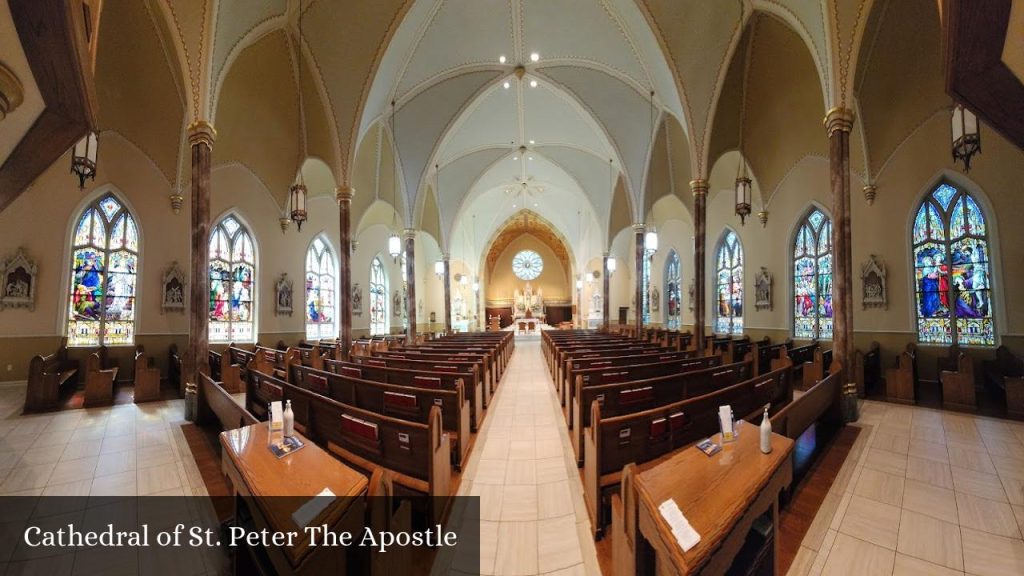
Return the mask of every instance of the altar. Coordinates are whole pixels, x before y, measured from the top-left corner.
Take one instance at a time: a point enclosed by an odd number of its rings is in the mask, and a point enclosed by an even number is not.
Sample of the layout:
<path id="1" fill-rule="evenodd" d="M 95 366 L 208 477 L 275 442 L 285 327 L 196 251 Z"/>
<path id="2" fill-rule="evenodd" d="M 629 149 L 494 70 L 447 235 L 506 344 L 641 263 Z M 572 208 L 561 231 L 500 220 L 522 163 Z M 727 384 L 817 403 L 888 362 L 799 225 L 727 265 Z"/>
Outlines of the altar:
<path id="1" fill-rule="evenodd" d="M 544 323 L 545 319 L 542 290 L 538 289 L 535 294 L 532 287 L 528 281 L 523 290 L 515 290 L 513 297 L 513 327 L 516 332 L 533 332 L 539 330 L 540 325 Z"/>

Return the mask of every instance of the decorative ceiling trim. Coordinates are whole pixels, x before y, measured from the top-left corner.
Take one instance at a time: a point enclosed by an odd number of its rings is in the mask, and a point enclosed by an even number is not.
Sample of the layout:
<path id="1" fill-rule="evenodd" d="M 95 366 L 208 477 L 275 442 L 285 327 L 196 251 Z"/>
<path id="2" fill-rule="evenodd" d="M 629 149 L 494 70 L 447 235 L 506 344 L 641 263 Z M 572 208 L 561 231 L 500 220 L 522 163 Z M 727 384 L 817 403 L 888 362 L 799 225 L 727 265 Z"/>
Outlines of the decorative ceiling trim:
<path id="1" fill-rule="evenodd" d="M 485 249 L 482 254 L 484 260 L 482 268 L 486 271 L 486 278 L 491 276 L 497 260 L 513 241 L 523 235 L 531 235 L 547 246 L 553 251 L 565 270 L 572 272 L 570 262 L 574 261 L 571 252 L 571 248 L 567 241 L 556 229 L 552 224 L 532 210 L 523 209 L 513 215 L 492 234 L 492 238 L 485 244 Z"/>

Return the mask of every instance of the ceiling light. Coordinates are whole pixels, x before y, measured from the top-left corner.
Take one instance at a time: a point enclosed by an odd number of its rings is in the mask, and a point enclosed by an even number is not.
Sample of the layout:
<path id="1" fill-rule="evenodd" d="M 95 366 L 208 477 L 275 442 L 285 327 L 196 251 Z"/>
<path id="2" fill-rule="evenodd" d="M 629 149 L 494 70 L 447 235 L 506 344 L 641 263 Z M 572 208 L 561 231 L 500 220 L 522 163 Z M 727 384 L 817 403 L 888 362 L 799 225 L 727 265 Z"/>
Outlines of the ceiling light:
<path id="1" fill-rule="evenodd" d="M 534 206 L 537 207 L 540 205 L 537 203 L 535 203 Z"/>
<path id="2" fill-rule="evenodd" d="M 506 56 L 502 55 L 499 58 L 499 63 L 504 64 L 506 63 Z"/>
<path id="3" fill-rule="evenodd" d="M 529 144 L 533 145 L 534 143 L 535 145 L 535 140 L 529 140 Z"/>
<path id="4" fill-rule="evenodd" d="M 536 80 L 531 80 L 530 82 L 530 86 L 533 88 L 537 87 L 538 83 Z"/>
<path id="5" fill-rule="evenodd" d="M 509 89 L 510 87 L 510 83 L 507 81 L 506 80 L 503 84 L 503 88 L 505 89 Z"/>
<path id="6" fill-rule="evenodd" d="M 519 157 L 518 156 L 514 156 L 513 159 L 514 161 L 518 161 L 519 159 Z"/>
<path id="7" fill-rule="evenodd" d="M 532 161 L 534 159 L 532 158 L 534 157 L 530 156 L 529 155 L 528 160 Z"/>
<path id="8" fill-rule="evenodd" d="M 512 208 L 516 208 L 516 204 L 512 204 Z"/>
<path id="9" fill-rule="evenodd" d="M 530 61 L 535 62 L 539 61 L 539 54 L 535 52 L 534 52 L 530 54 Z"/>

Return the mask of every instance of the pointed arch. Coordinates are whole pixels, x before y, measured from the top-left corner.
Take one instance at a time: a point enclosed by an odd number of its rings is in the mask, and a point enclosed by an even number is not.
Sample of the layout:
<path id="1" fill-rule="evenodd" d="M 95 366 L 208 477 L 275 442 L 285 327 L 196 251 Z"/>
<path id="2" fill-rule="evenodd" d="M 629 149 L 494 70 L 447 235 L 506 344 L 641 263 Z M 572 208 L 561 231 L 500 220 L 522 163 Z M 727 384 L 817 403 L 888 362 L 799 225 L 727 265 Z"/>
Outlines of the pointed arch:
<path id="1" fill-rule="evenodd" d="M 312 239 L 306 251 L 304 283 L 304 310 L 306 339 L 311 340 L 334 338 L 338 335 L 336 299 L 338 278 L 337 273 L 339 263 L 327 237 L 323 232 Z"/>
<path id="2" fill-rule="evenodd" d="M 258 261 L 255 241 L 248 227 L 237 213 L 229 211 L 211 227 L 209 245 L 209 267 L 210 297 L 208 305 L 209 315 L 209 342 L 256 342 L 257 290 L 257 275 Z"/>
<path id="3" fill-rule="evenodd" d="M 832 222 L 830 217 L 818 204 L 812 203 L 798 222 L 792 240 L 792 265 L 793 329 L 794 337 L 800 339 L 831 339 L 833 324 L 832 289 Z"/>
<path id="4" fill-rule="evenodd" d="M 375 256 L 371 263 L 369 289 L 370 332 L 371 336 L 390 334 L 390 327 L 388 305 L 388 295 L 389 291 L 387 274 L 379 256 Z"/>
<path id="5" fill-rule="evenodd" d="M 719 238 L 715 250 L 715 283 L 717 299 L 715 314 L 715 333 L 742 334 L 744 329 L 743 317 L 744 299 L 744 253 L 741 239 L 732 227 L 726 226 Z"/>
<path id="6" fill-rule="evenodd" d="M 681 325 L 681 294 L 682 278 L 681 259 L 676 249 L 671 249 L 666 259 L 664 273 L 665 301 L 665 327 L 670 330 L 678 330 Z"/>
<path id="7" fill-rule="evenodd" d="M 136 218 L 117 194 L 108 190 L 81 209 L 71 236 L 71 266 L 66 334 L 69 346 L 134 345 L 136 326 L 136 290 L 141 249 L 140 233 Z"/>

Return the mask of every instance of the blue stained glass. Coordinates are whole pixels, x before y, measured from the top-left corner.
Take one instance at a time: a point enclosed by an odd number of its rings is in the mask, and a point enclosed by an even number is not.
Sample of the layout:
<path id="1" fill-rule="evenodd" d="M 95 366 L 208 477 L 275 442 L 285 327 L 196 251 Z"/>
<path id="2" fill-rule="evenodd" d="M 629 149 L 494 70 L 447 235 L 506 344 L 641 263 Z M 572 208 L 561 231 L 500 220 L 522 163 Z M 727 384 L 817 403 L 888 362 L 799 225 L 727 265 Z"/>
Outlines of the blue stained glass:
<path id="1" fill-rule="evenodd" d="M 242 227 L 235 218 L 231 217 L 226 217 L 221 224 L 229 237 L 233 237 L 236 231 Z"/>
<path id="2" fill-rule="evenodd" d="M 681 287 L 682 281 L 681 274 L 680 257 L 676 251 L 672 249 L 667 260 L 665 272 L 665 292 L 667 319 L 666 324 L 668 329 L 673 330 L 679 329 L 681 322 Z"/>
<path id="3" fill-rule="evenodd" d="M 369 293 L 370 297 L 370 327 L 372 335 L 387 334 L 389 330 L 387 308 L 388 292 L 387 281 L 382 264 L 379 258 L 374 258 L 371 264 Z"/>
<path id="4" fill-rule="evenodd" d="M 964 199 L 968 214 L 967 223 L 968 221 L 968 234 L 981 236 L 986 234 L 986 230 L 983 213 L 973 198 L 965 194 Z"/>
<path id="5" fill-rule="evenodd" d="M 932 195 L 940 205 L 944 211 L 948 211 L 951 200 L 955 197 L 957 190 L 951 186 L 944 184 L 935 189 Z"/>
<path id="6" fill-rule="evenodd" d="M 89 244 L 91 239 L 91 232 L 92 210 L 87 210 L 81 218 L 75 232 L 74 241 L 74 246 L 83 246 Z"/>
<path id="7" fill-rule="evenodd" d="M 254 331 L 255 289 L 255 265 L 251 235 L 233 216 L 227 216 L 211 230 L 209 249 L 210 262 L 209 341 L 252 341 Z"/>
<path id="8" fill-rule="evenodd" d="M 827 219 L 825 217 L 820 211 L 816 210 L 809 215 L 808 220 L 812 227 L 816 230 L 818 230 L 823 222 Z"/>
<path id="9" fill-rule="evenodd" d="M 743 248 L 737 235 L 731 230 L 726 230 L 719 243 L 718 252 L 718 267 L 716 271 L 717 281 L 718 302 L 716 318 L 716 330 L 723 333 L 741 334 L 743 329 L 742 319 L 743 313 Z"/>
<path id="10" fill-rule="evenodd" d="M 814 209 L 807 216 L 796 239 L 793 282 L 794 308 L 794 335 L 798 338 L 806 339 L 819 338 L 830 338 L 832 334 L 832 260 L 831 256 L 832 238 L 832 223 L 820 210 Z"/>
<path id="11" fill-rule="evenodd" d="M 307 252 L 305 283 L 305 309 L 307 338 L 312 339 L 330 338 L 336 335 L 334 325 L 334 290 L 335 282 L 333 257 L 328 246 L 321 238 L 316 237 Z"/>
<path id="12" fill-rule="evenodd" d="M 107 196 L 99 202 L 99 206 L 106 218 L 107 222 L 110 222 L 114 216 L 121 208 L 120 204 L 111 196 Z"/>

